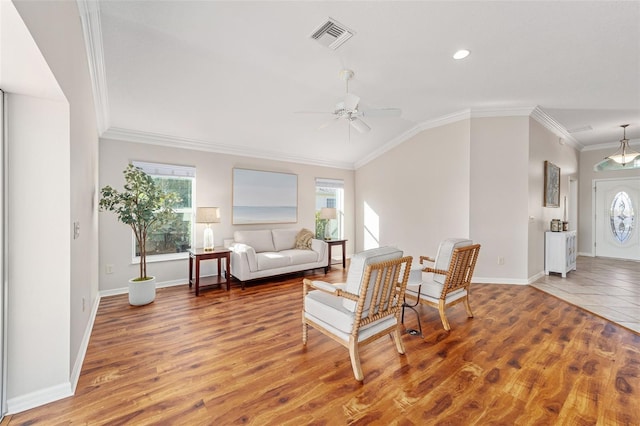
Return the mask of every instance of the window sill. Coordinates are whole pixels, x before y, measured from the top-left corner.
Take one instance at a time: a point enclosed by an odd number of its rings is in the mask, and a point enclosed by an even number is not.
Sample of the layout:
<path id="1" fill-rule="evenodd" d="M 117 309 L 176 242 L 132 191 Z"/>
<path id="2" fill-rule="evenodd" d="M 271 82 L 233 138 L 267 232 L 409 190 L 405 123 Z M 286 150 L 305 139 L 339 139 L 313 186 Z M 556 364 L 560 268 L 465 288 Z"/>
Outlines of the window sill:
<path id="1" fill-rule="evenodd" d="M 189 254 L 188 252 L 182 252 L 180 253 L 173 253 L 157 255 L 147 255 L 147 263 L 152 263 L 170 261 L 178 260 L 187 259 Z M 140 264 L 140 257 L 133 257 L 131 264 Z"/>

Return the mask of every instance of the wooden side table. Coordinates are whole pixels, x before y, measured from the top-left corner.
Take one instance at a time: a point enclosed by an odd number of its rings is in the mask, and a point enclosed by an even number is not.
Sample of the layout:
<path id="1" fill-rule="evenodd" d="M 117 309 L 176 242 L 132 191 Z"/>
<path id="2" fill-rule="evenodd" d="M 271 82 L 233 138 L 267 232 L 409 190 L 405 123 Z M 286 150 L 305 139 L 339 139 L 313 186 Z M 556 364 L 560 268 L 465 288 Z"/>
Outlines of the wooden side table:
<path id="1" fill-rule="evenodd" d="M 344 269 L 346 266 L 346 245 L 347 239 L 337 239 L 335 240 L 324 240 L 328 245 L 328 264 L 325 269 L 325 273 L 331 268 L 332 252 L 332 247 L 335 245 L 341 245 L 342 249 L 342 265 Z"/>
<path id="2" fill-rule="evenodd" d="M 195 295 L 199 297 L 201 283 L 200 274 L 200 261 L 212 259 L 217 260 L 217 269 L 218 275 L 203 278 L 203 285 L 222 285 L 226 280 L 226 291 L 230 290 L 231 277 L 230 262 L 230 250 L 222 248 L 216 248 L 212 251 L 206 251 L 201 248 L 189 250 L 189 288 L 195 283 Z M 225 258 L 225 267 L 223 272 L 221 262 Z M 195 258 L 195 279 L 193 275 L 193 266 Z"/>

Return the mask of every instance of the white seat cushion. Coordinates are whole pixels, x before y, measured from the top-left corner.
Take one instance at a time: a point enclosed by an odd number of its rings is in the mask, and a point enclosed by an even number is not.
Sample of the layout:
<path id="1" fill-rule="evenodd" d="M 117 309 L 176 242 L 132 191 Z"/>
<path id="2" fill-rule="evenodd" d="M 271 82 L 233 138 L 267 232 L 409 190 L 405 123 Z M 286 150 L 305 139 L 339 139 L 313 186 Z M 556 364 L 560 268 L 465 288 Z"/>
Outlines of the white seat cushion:
<path id="1" fill-rule="evenodd" d="M 279 252 L 264 252 L 260 253 L 257 253 L 256 257 L 257 259 L 258 270 L 265 270 L 289 266 L 291 263 L 291 257 L 287 255 L 283 254 Z"/>
<path id="2" fill-rule="evenodd" d="M 345 341 L 348 341 L 353 327 L 355 314 L 345 308 L 342 303 L 342 298 L 317 290 L 308 293 L 305 299 L 305 317 L 315 322 L 335 335 Z M 361 328 L 358 337 L 359 341 L 366 339 L 382 330 L 398 325 L 395 316 L 389 316 L 381 319 Z M 345 284 L 335 286 L 344 289 Z"/>
<path id="3" fill-rule="evenodd" d="M 285 250 L 278 252 L 284 256 L 290 256 L 290 264 L 295 265 L 299 264 L 312 263 L 317 262 L 319 259 L 318 253 L 314 251 L 310 250 L 298 249 L 293 249 L 289 250 Z"/>
<path id="4" fill-rule="evenodd" d="M 442 241 L 439 246 L 435 261 L 433 268 L 443 270 L 448 270 L 453 252 L 455 248 L 472 245 L 473 241 L 468 239 L 456 238 L 450 238 Z M 443 284 L 446 277 L 441 274 L 434 274 L 433 281 Z"/>

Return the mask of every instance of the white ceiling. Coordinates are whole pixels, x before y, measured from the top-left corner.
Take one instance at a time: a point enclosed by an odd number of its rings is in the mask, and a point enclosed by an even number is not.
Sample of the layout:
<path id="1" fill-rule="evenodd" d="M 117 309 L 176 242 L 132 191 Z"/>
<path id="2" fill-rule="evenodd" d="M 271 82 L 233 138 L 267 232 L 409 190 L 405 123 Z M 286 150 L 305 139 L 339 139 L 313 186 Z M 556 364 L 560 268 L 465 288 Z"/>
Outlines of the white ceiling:
<path id="1" fill-rule="evenodd" d="M 537 106 L 567 139 L 580 149 L 614 143 L 623 137 L 619 125 L 628 123 L 627 138 L 640 139 L 640 1 L 521 2 L 383 1 L 286 2 L 280 1 L 103 1 L 87 4 L 84 19 L 93 33 L 89 48 L 104 136 L 181 145 L 187 147 L 349 168 L 427 125 L 465 114 L 520 114 Z M 372 131 L 363 135 L 352 130 L 350 140 L 346 120 L 318 130 L 331 116 L 296 114 L 298 110 L 330 111 L 345 94 L 345 84 L 338 75 L 344 67 L 356 71 L 348 90 L 361 96 L 361 108 L 401 107 L 402 117 L 366 117 Z M 357 32 L 355 36 L 334 52 L 308 37 L 329 16 Z M 460 47 L 471 50 L 471 56 L 458 62 L 451 57 Z M 567 133 L 590 125 L 592 130 Z"/>

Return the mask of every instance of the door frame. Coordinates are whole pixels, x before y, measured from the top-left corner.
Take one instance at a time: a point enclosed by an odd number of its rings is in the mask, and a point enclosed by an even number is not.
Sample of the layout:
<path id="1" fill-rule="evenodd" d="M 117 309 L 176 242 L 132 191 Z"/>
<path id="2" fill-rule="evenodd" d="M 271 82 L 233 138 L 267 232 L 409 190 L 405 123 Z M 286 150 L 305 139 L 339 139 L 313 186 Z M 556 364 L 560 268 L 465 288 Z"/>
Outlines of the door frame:
<path id="1" fill-rule="evenodd" d="M 625 181 L 636 180 L 640 180 L 640 177 L 634 176 L 629 177 L 615 178 L 601 178 L 592 180 L 592 210 L 591 214 L 592 222 L 592 239 L 591 252 L 593 257 L 597 257 L 596 242 L 597 244 L 596 237 L 597 218 L 596 215 L 596 186 L 597 182 L 614 181 L 620 182 Z M 635 213 L 640 216 L 640 211 Z M 640 229 L 637 230 L 640 232 Z"/>

